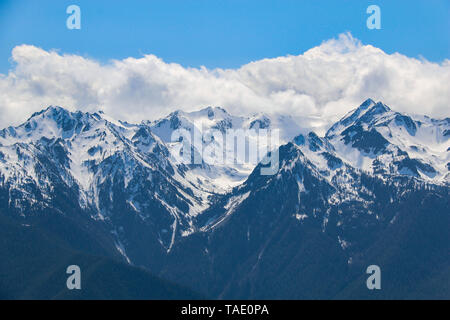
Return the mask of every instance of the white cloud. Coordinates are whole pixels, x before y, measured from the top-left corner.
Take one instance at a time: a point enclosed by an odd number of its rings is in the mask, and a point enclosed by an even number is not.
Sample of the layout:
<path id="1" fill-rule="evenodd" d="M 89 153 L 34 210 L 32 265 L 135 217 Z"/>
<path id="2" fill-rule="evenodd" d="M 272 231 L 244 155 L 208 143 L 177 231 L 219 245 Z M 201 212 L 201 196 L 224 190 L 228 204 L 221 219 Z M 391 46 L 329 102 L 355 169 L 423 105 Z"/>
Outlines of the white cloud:
<path id="1" fill-rule="evenodd" d="M 0 75 L 0 127 L 18 124 L 35 112 L 49 105 L 58 105 L 74 110 L 96 111 L 100 109 L 114 117 L 134 122 L 157 118 L 177 109 L 194 110 L 210 105 L 221 106 L 236 114 L 245 114 L 251 112 L 284 113 L 296 116 L 308 116 L 305 126 L 321 126 L 337 119 L 369 97 L 382 101 L 398 111 L 425 114 L 438 118 L 449 116 L 450 88 L 450 61 L 446 60 L 439 64 L 407 57 L 397 53 L 389 55 L 371 45 L 363 45 L 349 34 L 341 34 L 338 39 L 329 40 L 301 55 L 266 59 L 250 63 L 238 69 L 226 69 L 186 68 L 176 63 L 167 63 L 152 54 L 138 59 L 133 58 L 102 64 L 81 56 L 61 54 L 55 51 L 48 52 L 30 45 L 21 45 L 13 49 L 12 58 L 16 65 L 7 75 Z"/>

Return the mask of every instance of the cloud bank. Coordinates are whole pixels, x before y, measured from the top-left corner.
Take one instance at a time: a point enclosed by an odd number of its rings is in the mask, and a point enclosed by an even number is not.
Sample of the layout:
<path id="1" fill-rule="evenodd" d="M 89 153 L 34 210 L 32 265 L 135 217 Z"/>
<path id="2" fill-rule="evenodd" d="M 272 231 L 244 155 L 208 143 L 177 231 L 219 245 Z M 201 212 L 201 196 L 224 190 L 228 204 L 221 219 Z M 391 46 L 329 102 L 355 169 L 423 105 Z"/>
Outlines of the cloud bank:
<path id="1" fill-rule="evenodd" d="M 48 51 L 29 45 L 16 46 L 11 55 L 16 66 L 6 75 L 0 75 L 0 127 L 19 124 L 33 113 L 49 105 L 59 105 L 72 110 L 94 111 L 101 110 L 114 117 L 133 122 L 139 122 L 144 119 L 155 119 L 178 109 L 189 111 L 208 106 L 220 106 L 237 115 L 257 112 L 290 114 L 295 117 L 305 117 L 304 126 L 321 127 L 337 119 L 369 97 L 382 101 L 398 111 L 423 114 L 439 118 L 449 116 L 450 88 L 450 59 L 438 64 L 397 54 L 388 54 L 370 45 L 363 45 L 349 34 L 342 34 L 336 39 L 329 40 L 297 56 L 288 56 L 251 62 L 238 69 L 227 69 L 187 68 L 175 63 L 167 63 L 153 55 L 112 61 L 105 64 L 80 56 Z"/>

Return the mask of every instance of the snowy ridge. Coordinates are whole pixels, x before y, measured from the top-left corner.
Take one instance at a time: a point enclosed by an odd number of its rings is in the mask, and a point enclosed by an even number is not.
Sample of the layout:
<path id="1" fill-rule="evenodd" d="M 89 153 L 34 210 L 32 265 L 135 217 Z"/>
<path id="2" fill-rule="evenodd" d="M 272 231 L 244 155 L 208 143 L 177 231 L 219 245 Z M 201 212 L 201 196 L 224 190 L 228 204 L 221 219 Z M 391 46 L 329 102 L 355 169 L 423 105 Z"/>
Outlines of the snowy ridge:
<path id="1" fill-rule="evenodd" d="M 15 128 L 11 127 L 0 131 L 0 186 L 8 189 L 10 194 L 18 194 L 10 197 L 11 207 L 25 212 L 30 206 L 49 207 L 56 191 L 60 193 L 63 186 L 78 196 L 80 207 L 94 212 L 93 219 L 111 221 L 115 219 L 117 201 L 122 201 L 143 220 L 156 219 L 153 224 L 162 223 L 161 230 L 169 224 L 173 234 L 166 240 L 168 249 L 178 233 L 189 227 L 190 221 L 207 203 L 207 196 L 200 190 L 194 189 L 175 165 L 170 162 L 169 152 L 160 139 L 151 132 L 150 128 L 144 125 L 125 124 L 118 121 L 110 122 L 103 114 L 73 113 L 59 107 L 50 107 L 45 110 L 35 114 L 23 124 Z M 156 218 L 154 211 L 168 211 L 171 217 L 167 222 L 167 217 Z M 184 226 L 177 229 L 178 224 Z"/>
<path id="2" fill-rule="evenodd" d="M 438 120 L 423 116 L 411 116 L 393 111 L 387 106 L 380 102 L 376 103 L 369 99 L 360 106 L 330 128 L 326 135 L 326 139 L 334 146 L 337 153 L 341 158 L 353 166 L 373 174 L 390 174 L 411 176 L 435 183 L 445 183 L 450 181 L 448 172 L 450 157 L 449 151 L 450 145 L 450 118 Z"/>
<path id="3" fill-rule="evenodd" d="M 178 158 L 178 151 L 182 142 L 172 142 L 172 135 L 175 130 L 183 129 L 199 137 L 211 130 L 217 130 L 224 134 L 229 130 L 255 130 L 256 132 L 260 129 L 272 130 L 276 129 L 280 130 L 280 141 L 276 147 L 289 141 L 297 134 L 300 128 L 296 122 L 289 116 L 271 116 L 261 113 L 256 113 L 246 117 L 239 117 L 230 115 L 227 111 L 220 107 L 209 107 L 193 112 L 175 111 L 165 118 L 150 122 L 144 122 L 151 127 L 151 130 L 165 142 L 173 157 Z M 234 187 L 242 183 L 252 171 L 256 164 L 244 163 L 223 163 L 219 161 L 213 164 L 204 163 L 190 166 L 186 173 L 186 177 L 196 188 L 204 190 L 211 193 L 225 193 L 230 191 Z M 234 146 L 227 146 L 224 141 L 215 140 L 213 143 L 217 144 L 219 149 L 228 154 L 234 154 Z M 258 151 L 260 155 L 267 152 L 267 143 L 260 140 L 258 146 Z M 252 145 L 256 145 L 256 137 L 249 136 L 247 137 Z M 196 149 L 194 145 L 194 153 L 201 154 L 201 151 Z M 195 139 L 192 134 L 191 141 Z"/>

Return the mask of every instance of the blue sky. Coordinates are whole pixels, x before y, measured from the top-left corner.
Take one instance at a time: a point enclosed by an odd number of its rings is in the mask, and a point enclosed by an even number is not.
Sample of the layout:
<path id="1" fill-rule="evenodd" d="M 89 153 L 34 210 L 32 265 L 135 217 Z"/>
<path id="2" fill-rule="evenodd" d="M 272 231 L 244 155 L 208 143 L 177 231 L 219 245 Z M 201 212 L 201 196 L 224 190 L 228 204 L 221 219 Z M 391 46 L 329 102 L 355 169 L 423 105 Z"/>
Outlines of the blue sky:
<path id="1" fill-rule="evenodd" d="M 0 73 L 6 73 L 11 67 L 9 60 L 12 48 L 21 44 L 31 44 L 47 50 L 58 49 L 63 53 L 73 53 L 105 62 L 111 59 L 122 59 L 128 57 L 138 57 L 150 53 L 162 58 L 167 62 L 176 62 L 186 67 L 235 68 L 252 61 L 273 57 L 299 54 L 343 32 L 349 31 L 365 44 L 371 44 L 382 49 L 388 53 L 399 52 L 411 57 L 423 57 L 431 61 L 439 62 L 449 57 L 450 0 L 436 0 L 383 1 L 345 0 L 316 1 L 216 0 L 173 0 L 155 1 L 129 0 L 125 1 L 85 0 L 12 0 L 0 0 Z M 82 15 L 82 30 L 68 30 L 66 26 L 66 7 L 72 4 L 80 5 Z M 366 9 L 371 3 L 381 7 L 382 30 L 369 30 L 366 26 Z"/>

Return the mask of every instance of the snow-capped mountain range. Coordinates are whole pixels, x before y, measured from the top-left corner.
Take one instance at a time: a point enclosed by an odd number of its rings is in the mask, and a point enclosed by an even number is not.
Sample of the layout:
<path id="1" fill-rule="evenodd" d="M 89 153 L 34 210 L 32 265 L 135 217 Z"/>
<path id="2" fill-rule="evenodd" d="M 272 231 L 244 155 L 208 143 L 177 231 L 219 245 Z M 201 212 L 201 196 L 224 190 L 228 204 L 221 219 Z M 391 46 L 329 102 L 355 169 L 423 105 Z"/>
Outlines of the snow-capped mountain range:
<path id="1" fill-rule="evenodd" d="M 246 117 L 229 115 L 223 108 L 209 107 L 196 112 L 177 111 L 162 119 L 132 124 L 113 119 L 102 113 L 70 112 L 60 107 L 51 107 L 34 114 L 20 126 L 0 130 L 0 208 L 25 225 L 50 209 L 63 216 L 67 216 L 67 205 L 80 214 L 100 235 L 104 246 L 116 251 L 126 263 L 138 265 L 217 297 L 237 297 L 230 291 L 249 290 L 258 297 L 257 284 L 248 275 L 255 271 L 255 279 L 266 276 L 265 272 L 257 272 L 267 261 L 282 259 L 271 249 L 274 239 L 290 239 L 295 242 L 306 233 L 326 235 L 323 246 L 335 248 L 331 253 L 344 261 L 338 266 L 343 270 L 364 259 L 369 244 L 398 220 L 402 221 L 402 206 L 409 205 L 413 194 L 427 191 L 448 202 L 450 175 L 450 120 L 408 115 L 393 111 L 385 104 L 368 99 L 330 128 L 323 138 L 312 132 L 305 134 L 292 117 L 255 114 Z M 182 140 L 173 140 L 173 133 L 181 128 L 189 132 L 239 130 L 280 130 L 278 144 L 270 146 L 270 152 L 279 152 L 279 163 L 275 175 L 260 175 L 261 163 L 209 163 L 186 164 L 178 161 Z M 232 261 L 240 267 L 223 270 L 233 249 L 231 245 L 240 247 L 240 254 Z M 202 271 L 198 278 L 186 279 L 184 272 L 197 267 Z M 218 139 L 212 141 L 226 153 L 235 150 Z M 258 145 L 258 153 L 267 152 L 267 144 Z M 210 283 L 222 271 L 223 280 Z M 272 251 L 265 263 L 260 259 Z M 237 278 L 227 285 L 226 277 Z M 186 265 L 181 269 L 177 269 L 181 260 Z M 202 279 L 208 284 L 196 286 Z M 247 285 L 255 289 L 242 288 Z"/>
<path id="2" fill-rule="evenodd" d="M 108 206 L 101 206 L 101 196 L 112 199 L 112 189 L 119 175 L 124 192 L 127 196 L 126 203 L 140 215 L 147 215 L 150 198 L 173 215 L 172 231 L 178 227 L 179 232 L 185 234 L 194 231 L 191 219 L 209 207 L 209 198 L 217 194 L 223 194 L 242 184 L 256 166 L 251 164 L 187 165 L 176 163 L 170 153 L 175 156 L 181 142 L 171 140 L 173 131 L 181 128 L 201 133 L 208 130 L 215 129 L 223 132 L 227 129 L 281 129 L 279 145 L 292 141 L 316 170 L 330 181 L 338 169 L 347 166 L 377 175 L 405 175 L 440 184 L 449 182 L 450 153 L 450 119 L 436 120 L 425 116 L 413 118 L 393 111 L 381 102 L 377 103 L 369 99 L 331 127 L 325 137 L 320 138 L 313 131 L 306 135 L 297 135 L 300 129 L 293 119 L 287 116 L 273 117 L 263 114 L 256 114 L 246 117 L 231 116 L 221 107 L 209 107 L 196 112 L 177 111 L 162 119 L 134 124 L 114 120 L 102 113 L 70 112 L 60 107 L 50 107 L 33 115 L 20 126 L 7 128 L 0 131 L 0 182 L 3 187 L 23 193 L 21 197 L 11 197 L 10 201 L 17 201 L 12 206 L 20 210 L 22 200 L 30 205 L 47 206 L 57 179 L 68 187 L 77 189 L 80 207 L 90 207 L 96 212 L 94 219 L 103 219 L 114 213 L 108 212 Z M 52 174 L 41 161 L 49 161 L 57 173 L 57 177 Z M 29 192 L 23 187 L 32 185 L 40 191 L 39 200 L 36 193 Z M 281 163 L 281 170 L 285 168 L 287 164 Z"/>

